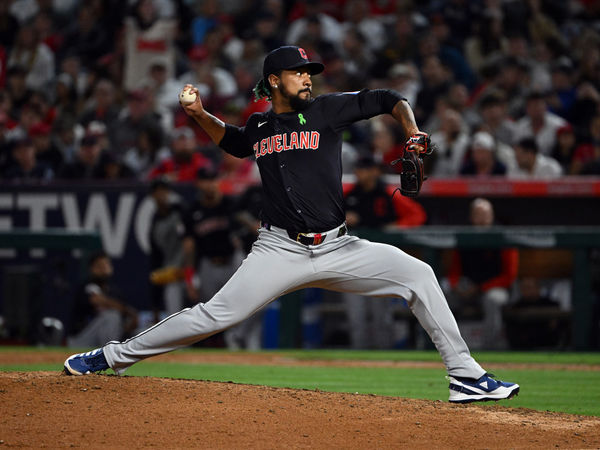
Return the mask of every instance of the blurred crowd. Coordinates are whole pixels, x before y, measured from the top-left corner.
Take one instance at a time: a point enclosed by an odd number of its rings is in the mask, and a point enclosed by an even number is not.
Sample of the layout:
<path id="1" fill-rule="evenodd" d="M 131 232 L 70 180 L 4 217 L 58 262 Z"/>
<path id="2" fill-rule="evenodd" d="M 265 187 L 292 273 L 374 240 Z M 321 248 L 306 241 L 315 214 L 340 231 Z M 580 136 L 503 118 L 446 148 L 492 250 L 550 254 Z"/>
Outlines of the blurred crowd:
<path id="1" fill-rule="evenodd" d="M 178 105 L 178 93 L 186 82 L 198 86 L 204 107 L 227 122 L 243 126 L 250 114 L 270 108 L 266 101 L 255 102 L 251 91 L 261 75 L 263 57 L 272 49 L 287 44 L 302 46 L 312 59 L 324 61 L 326 72 L 313 78 L 314 94 L 370 88 L 390 88 L 401 92 L 412 105 L 420 128 L 430 133 L 438 151 L 429 160 L 428 172 L 434 177 L 479 176 L 495 175 L 516 178 L 551 178 L 566 175 L 600 174 L 600 3 L 593 0 L 295 0 L 128 0 L 0 0 L 0 181 L 20 182 L 59 180 L 146 180 L 161 176 L 176 181 L 193 181 L 199 168 L 213 166 L 221 176 L 249 183 L 258 181 L 254 162 L 229 157 L 218 150 L 203 131 L 193 124 Z M 385 164 L 399 157 L 405 138 L 391 117 L 382 116 L 353 126 L 347 131 L 343 148 L 344 171 L 352 174 L 356 161 L 368 154 Z"/>

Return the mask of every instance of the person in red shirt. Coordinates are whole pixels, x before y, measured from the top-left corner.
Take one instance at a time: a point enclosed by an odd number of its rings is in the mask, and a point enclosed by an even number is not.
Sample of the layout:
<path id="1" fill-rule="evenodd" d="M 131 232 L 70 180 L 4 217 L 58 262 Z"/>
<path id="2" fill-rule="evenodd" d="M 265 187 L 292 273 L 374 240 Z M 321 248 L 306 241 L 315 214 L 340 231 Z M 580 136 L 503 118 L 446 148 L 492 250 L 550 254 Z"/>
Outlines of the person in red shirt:
<path id="1" fill-rule="evenodd" d="M 502 328 L 502 307 L 509 302 L 509 290 L 517 278 L 518 270 L 518 250 L 513 248 L 501 249 L 482 249 L 461 249 L 453 252 L 451 266 L 447 276 L 450 288 L 448 295 L 448 303 L 458 318 L 466 318 L 483 314 L 484 325 L 483 346 L 490 349 L 502 347 L 503 343 Z M 486 199 L 477 198 L 471 202 L 470 211 L 470 221 L 473 226 L 483 228 L 492 226 L 494 222 L 494 212 L 492 204 Z"/>
<path id="2" fill-rule="evenodd" d="M 347 185 L 344 189 L 346 208 L 346 223 L 351 227 L 371 227 L 382 228 L 388 226 L 410 227 L 423 225 L 427 219 L 426 213 L 423 207 L 416 201 L 404 196 L 394 194 L 395 186 L 387 185 L 382 177 L 382 164 L 378 163 L 371 154 L 358 159 L 355 165 L 356 182 L 353 186 Z"/>
<path id="3" fill-rule="evenodd" d="M 198 151 L 196 147 L 195 135 L 192 129 L 188 127 L 181 127 L 174 130 L 171 143 L 172 157 L 168 158 L 161 162 L 151 170 L 148 176 L 150 180 L 160 176 L 164 176 L 174 182 L 191 182 L 196 180 L 196 175 L 199 168 L 211 166 L 210 160 Z"/>

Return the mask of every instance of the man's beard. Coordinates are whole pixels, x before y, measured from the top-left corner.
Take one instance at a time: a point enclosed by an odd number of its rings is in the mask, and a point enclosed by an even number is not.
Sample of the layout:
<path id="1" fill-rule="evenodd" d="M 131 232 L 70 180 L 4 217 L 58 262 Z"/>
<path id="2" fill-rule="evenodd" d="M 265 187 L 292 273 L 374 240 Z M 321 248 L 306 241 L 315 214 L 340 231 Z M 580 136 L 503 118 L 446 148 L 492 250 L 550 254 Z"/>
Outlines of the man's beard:
<path id="1" fill-rule="evenodd" d="M 280 84 L 281 87 L 280 92 L 284 98 L 288 99 L 291 108 L 296 111 L 301 111 L 308 107 L 311 102 L 313 101 L 312 94 L 309 88 L 302 89 L 297 94 L 293 95 L 287 92 L 285 85 L 281 81 Z M 309 95 L 304 99 L 300 98 L 300 94 L 303 92 L 309 92 Z"/>

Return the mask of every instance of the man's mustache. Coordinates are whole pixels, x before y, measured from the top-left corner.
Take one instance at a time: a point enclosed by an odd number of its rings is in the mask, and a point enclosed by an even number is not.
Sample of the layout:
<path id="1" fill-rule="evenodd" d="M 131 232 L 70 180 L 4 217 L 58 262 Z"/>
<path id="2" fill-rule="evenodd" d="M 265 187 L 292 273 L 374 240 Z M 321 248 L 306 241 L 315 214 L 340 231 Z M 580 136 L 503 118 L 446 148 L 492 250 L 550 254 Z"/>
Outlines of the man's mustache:
<path id="1" fill-rule="evenodd" d="M 307 92 L 312 93 L 312 89 L 310 88 L 305 88 L 305 89 L 298 91 L 298 95 L 299 94 L 303 92 Z"/>

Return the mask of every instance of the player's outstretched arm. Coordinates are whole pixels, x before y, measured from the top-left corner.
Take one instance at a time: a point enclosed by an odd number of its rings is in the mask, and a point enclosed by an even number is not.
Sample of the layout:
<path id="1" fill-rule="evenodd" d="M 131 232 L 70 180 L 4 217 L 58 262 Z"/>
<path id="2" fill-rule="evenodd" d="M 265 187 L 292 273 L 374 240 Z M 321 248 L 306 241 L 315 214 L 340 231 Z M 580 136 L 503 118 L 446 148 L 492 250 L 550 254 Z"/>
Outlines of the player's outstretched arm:
<path id="1" fill-rule="evenodd" d="M 182 100 L 180 94 L 180 102 L 185 112 L 197 122 L 204 130 L 215 144 L 219 144 L 225 134 L 225 123 L 205 110 L 201 101 L 198 89 L 187 83 L 182 90 L 182 94 L 187 91 L 189 95 L 195 96 L 195 100 L 190 103 L 184 103 Z"/>
<path id="2" fill-rule="evenodd" d="M 407 139 L 420 131 L 416 123 L 416 120 L 413 112 L 409 104 L 406 100 L 399 100 L 395 105 L 392 111 L 392 115 L 401 125 L 403 129 L 405 135 L 405 139 Z"/>
<path id="3" fill-rule="evenodd" d="M 399 100 L 392 109 L 392 116 L 401 124 L 407 140 L 404 146 L 404 151 L 402 157 L 392 162 L 392 166 L 400 162 L 401 169 L 400 173 L 401 179 L 401 185 L 398 189 L 402 195 L 409 197 L 416 197 L 419 193 L 425 179 L 424 170 L 423 155 L 429 155 L 433 150 L 433 146 L 431 146 L 430 139 L 427 133 L 421 132 L 417 126 L 413 111 L 406 100 Z"/>

